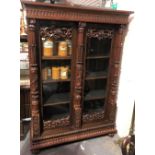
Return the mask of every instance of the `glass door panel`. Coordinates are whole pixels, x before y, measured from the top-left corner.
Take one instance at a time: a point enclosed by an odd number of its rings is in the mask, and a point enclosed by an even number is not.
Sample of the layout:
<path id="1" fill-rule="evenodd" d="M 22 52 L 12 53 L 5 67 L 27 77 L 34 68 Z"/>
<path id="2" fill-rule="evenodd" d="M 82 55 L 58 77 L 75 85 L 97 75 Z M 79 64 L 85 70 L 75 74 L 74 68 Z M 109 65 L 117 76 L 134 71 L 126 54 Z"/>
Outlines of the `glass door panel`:
<path id="1" fill-rule="evenodd" d="M 84 89 L 83 110 L 83 122 L 86 123 L 104 118 L 104 112 L 106 97 L 107 86 L 108 78 L 109 60 L 110 56 L 111 44 L 112 39 L 108 37 L 104 37 L 104 34 L 100 39 L 99 35 L 95 34 L 105 31 L 100 29 L 99 30 L 89 29 L 88 29 L 86 33 L 87 37 L 86 40 L 86 44 L 85 65 L 85 70 Z M 93 32 L 94 30 L 95 32 L 91 37 L 90 32 Z"/>
<path id="2" fill-rule="evenodd" d="M 71 27 L 67 27 L 62 25 L 58 26 L 60 24 L 55 24 L 55 25 L 47 27 L 41 27 L 40 29 L 41 39 L 40 37 L 41 43 L 41 71 L 42 87 L 42 109 L 44 124 L 45 126 L 50 120 L 51 124 L 54 124 L 54 128 L 58 127 L 65 126 L 64 121 L 66 121 L 68 126 L 69 125 L 70 115 L 70 109 L 71 109 L 70 105 L 72 100 L 71 95 L 72 84 L 71 82 L 73 77 L 72 76 L 72 58 L 73 56 L 72 51 L 73 37 L 72 39 L 73 33 L 73 28 Z"/>

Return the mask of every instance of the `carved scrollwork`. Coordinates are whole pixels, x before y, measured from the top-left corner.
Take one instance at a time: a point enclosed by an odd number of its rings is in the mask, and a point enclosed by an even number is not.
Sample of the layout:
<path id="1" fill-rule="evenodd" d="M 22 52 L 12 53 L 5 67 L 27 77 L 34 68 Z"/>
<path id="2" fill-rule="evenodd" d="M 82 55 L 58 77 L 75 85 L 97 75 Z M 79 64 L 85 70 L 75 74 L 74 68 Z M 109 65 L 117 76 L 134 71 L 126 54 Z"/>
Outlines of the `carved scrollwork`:
<path id="1" fill-rule="evenodd" d="M 82 65 L 81 64 L 77 64 L 76 67 L 77 67 L 76 78 L 76 87 L 75 85 L 76 89 L 81 89 L 82 85 Z"/>
<path id="2" fill-rule="evenodd" d="M 85 122 L 83 123 L 92 121 L 96 120 L 100 120 L 104 118 L 104 111 L 100 111 L 102 112 L 97 112 L 85 114 L 83 116 L 83 122 Z"/>
<path id="3" fill-rule="evenodd" d="M 70 117 L 68 116 L 65 117 L 60 119 L 54 120 L 52 120 L 44 122 L 44 129 L 46 130 L 59 127 L 68 126 L 70 123 Z"/>
<path id="4" fill-rule="evenodd" d="M 72 28 L 68 28 L 64 27 L 60 28 L 56 28 L 53 26 L 49 27 L 41 27 L 40 32 L 40 33 L 43 38 L 47 38 L 52 37 L 56 39 L 63 38 L 67 39 L 71 39 L 72 37 Z"/>
<path id="5" fill-rule="evenodd" d="M 116 112 L 117 106 L 116 108 L 116 104 L 114 104 L 111 106 L 111 110 L 109 116 L 109 117 L 111 121 L 115 121 Z"/>
<path id="6" fill-rule="evenodd" d="M 104 29 L 100 30 L 92 28 L 93 29 L 88 29 L 87 32 L 87 37 L 90 38 L 98 38 L 100 40 L 104 38 L 112 38 L 114 34 L 114 30 L 110 29 Z"/>
<path id="7" fill-rule="evenodd" d="M 31 107 L 32 111 L 32 116 L 33 114 L 36 115 L 34 114 L 39 112 L 39 111 L 38 104 L 39 106 L 38 95 L 35 96 L 37 96 L 35 100 L 34 95 L 32 95 Z"/>
<path id="8" fill-rule="evenodd" d="M 82 110 L 80 106 L 81 105 L 76 105 L 74 106 L 75 116 L 75 127 L 77 128 L 81 126 L 81 120 Z"/>
<path id="9" fill-rule="evenodd" d="M 82 113 L 81 104 L 81 97 L 80 93 L 81 95 L 81 90 L 76 90 L 75 98 L 75 102 L 73 103 L 75 103 L 73 107 L 74 109 L 74 118 L 75 122 L 74 120 L 75 124 L 76 129 L 77 128 L 81 126 L 81 117 Z"/>
<path id="10" fill-rule="evenodd" d="M 36 112 L 35 115 L 32 115 L 32 119 L 33 129 L 33 135 L 34 137 L 38 137 L 40 134 L 40 118 L 39 113 L 37 114 Z"/>
<path id="11" fill-rule="evenodd" d="M 28 26 L 29 30 L 34 31 L 35 30 L 36 20 L 34 19 L 30 19 L 29 21 L 29 25 Z"/>
<path id="12" fill-rule="evenodd" d="M 121 24 L 119 30 L 119 34 L 123 34 L 124 31 L 126 27 L 126 25 Z"/>

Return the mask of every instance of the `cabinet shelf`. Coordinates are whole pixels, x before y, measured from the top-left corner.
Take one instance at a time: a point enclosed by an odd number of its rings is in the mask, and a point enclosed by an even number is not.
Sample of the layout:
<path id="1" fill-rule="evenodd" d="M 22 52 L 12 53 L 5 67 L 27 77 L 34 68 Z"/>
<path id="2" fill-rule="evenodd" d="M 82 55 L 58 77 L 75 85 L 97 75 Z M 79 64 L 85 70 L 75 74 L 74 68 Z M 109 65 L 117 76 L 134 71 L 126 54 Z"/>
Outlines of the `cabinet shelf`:
<path id="1" fill-rule="evenodd" d="M 59 56 L 45 57 L 43 55 L 42 60 L 71 60 L 71 56 L 64 56 L 66 57 Z"/>
<path id="2" fill-rule="evenodd" d="M 101 56 L 103 55 L 99 56 L 87 56 L 86 59 L 98 59 L 109 58 L 111 56 L 107 55 Z"/>
<path id="3" fill-rule="evenodd" d="M 68 93 L 58 93 L 53 95 L 47 99 L 43 106 L 45 107 L 50 106 L 58 105 L 63 104 L 68 104 L 70 101 L 70 94 Z"/>
<path id="4" fill-rule="evenodd" d="M 86 80 L 92 80 L 99 79 L 103 79 L 107 78 L 107 73 L 105 72 L 89 72 L 86 76 Z"/>
<path id="5" fill-rule="evenodd" d="M 105 90 L 101 89 L 99 90 L 93 90 L 87 93 L 84 100 L 86 101 L 93 100 L 104 99 L 105 97 Z"/>
<path id="6" fill-rule="evenodd" d="M 72 80 L 70 79 L 63 79 L 65 80 L 60 79 L 56 80 L 50 79 L 46 80 L 43 80 L 43 84 L 45 84 L 57 82 L 70 82 Z"/>

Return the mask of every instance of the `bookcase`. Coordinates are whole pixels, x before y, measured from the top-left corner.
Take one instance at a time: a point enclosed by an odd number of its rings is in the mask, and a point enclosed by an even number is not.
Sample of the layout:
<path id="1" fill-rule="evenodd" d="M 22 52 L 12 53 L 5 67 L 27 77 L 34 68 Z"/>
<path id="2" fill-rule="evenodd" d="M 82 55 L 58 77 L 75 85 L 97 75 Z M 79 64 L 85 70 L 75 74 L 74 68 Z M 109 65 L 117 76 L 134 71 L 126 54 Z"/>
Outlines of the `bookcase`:
<path id="1" fill-rule="evenodd" d="M 31 114 L 32 118 L 31 125 L 31 147 L 32 151 L 36 151 L 40 149 L 56 145 L 104 135 L 113 134 L 117 132 L 115 125 L 115 121 L 117 105 L 117 90 L 118 90 L 121 59 L 123 44 L 129 21 L 129 17 L 133 12 L 129 11 L 115 10 L 63 5 L 59 4 L 49 4 L 38 2 L 32 2 L 22 1 L 25 10 L 26 10 L 28 26 L 28 38 L 30 62 L 30 82 Z"/>

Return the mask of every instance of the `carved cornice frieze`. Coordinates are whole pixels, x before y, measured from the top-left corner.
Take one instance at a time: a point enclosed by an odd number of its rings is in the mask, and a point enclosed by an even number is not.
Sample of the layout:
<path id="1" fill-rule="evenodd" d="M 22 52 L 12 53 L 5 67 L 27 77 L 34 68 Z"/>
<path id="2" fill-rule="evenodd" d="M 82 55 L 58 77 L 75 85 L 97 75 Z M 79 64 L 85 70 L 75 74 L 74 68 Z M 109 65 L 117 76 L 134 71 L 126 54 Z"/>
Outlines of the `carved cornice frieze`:
<path id="1" fill-rule="evenodd" d="M 87 33 L 87 37 L 90 38 L 98 38 L 100 40 L 104 38 L 112 38 L 114 34 L 114 30 L 106 29 L 99 30 L 97 29 L 88 29 L 86 35 Z"/>
<path id="2" fill-rule="evenodd" d="M 64 27 L 60 28 L 56 28 L 53 26 L 49 27 L 43 27 L 40 29 L 40 33 L 43 38 L 47 38 L 52 37 L 56 39 L 63 38 L 67 39 L 71 39 L 72 37 L 72 28 L 68 28 Z"/>
<path id="3" fill-rule="evenodd" d="M 110 23 L 123 24 L 127 24 L 128 22 L 128 18 L 129 14 L 125 15 L 123 15 L 120 13 L 116 13 L 116 14 L 109 11 L 102 10 L 98 11 L 90 10 L 87 11 L 83 9 L 83 10 L 72 9 L 70 8 L 64 9 L 57 7 L 39 8 L 41 7 L 27 7 L 26 9 L 28 18 L 45 19 L 61 20 L 74 21 L 88 22 L 105 23 Z"/>

